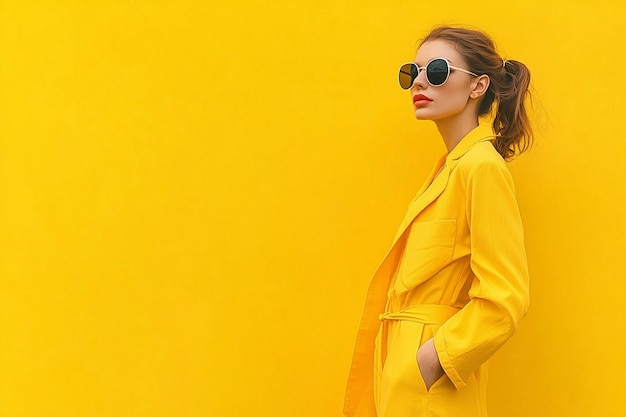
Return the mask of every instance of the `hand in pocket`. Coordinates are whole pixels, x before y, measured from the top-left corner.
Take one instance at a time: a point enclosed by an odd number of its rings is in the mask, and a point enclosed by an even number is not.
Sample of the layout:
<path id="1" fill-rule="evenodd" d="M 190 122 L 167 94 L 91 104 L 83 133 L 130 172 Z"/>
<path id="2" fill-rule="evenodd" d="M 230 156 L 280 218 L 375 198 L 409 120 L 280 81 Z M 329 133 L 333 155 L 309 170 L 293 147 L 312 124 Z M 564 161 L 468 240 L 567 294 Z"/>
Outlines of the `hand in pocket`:
<path id="1" fill-rule="evenodd" d="M 430 390 L 431 386 L 441 377 L 446 374 L 440 364 L 434 345 L 434 340 L 431 338 L 418 349 L 416 356 L 418 367 L 427 390 Z"/>

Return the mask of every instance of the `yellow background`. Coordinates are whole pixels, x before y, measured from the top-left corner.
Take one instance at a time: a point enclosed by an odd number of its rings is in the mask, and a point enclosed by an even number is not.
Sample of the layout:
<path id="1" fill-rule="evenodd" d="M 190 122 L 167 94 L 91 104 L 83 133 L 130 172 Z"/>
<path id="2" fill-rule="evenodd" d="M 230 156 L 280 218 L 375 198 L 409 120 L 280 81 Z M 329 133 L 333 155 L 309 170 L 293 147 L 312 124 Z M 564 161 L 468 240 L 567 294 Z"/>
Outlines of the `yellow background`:
<path id="1" fill-rule="evenodd" d="M 12 1 L 0 2 L 0 417 L 146 416 L 297 417 L 338 416 L 356 329 L 368 280 L 386 250 L 407 205 L 443 147 L 431 122 L 415 122 L 408 95 L 397 86 L 396 68 L 413 57 L 417 40 L 436 23 L 464 23 L 482 28 L 495 38 L 504 57 L 523 61 L 532 69 L 539 133 L 534 151 L 511 164 L 525 225 L 532 282 L 531 310 L 519 333 L 492 360 L 489 395 L 491 417 L 625 416 L 623 396 L 626 273 L 623 266 L 626 246 L 626 140 L 623 129 L 626 87 L 626 2 L 619 0 L 599 2 L 499 1 L 390 2 L 346 1 Z"/>

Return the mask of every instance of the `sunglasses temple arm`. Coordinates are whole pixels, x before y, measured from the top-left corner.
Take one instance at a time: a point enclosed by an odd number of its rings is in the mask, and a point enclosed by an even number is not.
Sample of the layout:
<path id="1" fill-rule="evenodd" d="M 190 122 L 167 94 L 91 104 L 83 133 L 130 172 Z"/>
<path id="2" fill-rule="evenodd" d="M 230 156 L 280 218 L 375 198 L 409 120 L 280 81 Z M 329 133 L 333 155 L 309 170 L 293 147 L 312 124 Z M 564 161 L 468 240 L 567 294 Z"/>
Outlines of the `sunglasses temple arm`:
<path id="1" fill-rule="evenodd" d="M 470 71 L 460 68 L 450 65 L 449 67 L 452 69 L 460 71 L 474 76 L 478 77 L 478 75 Z"/>

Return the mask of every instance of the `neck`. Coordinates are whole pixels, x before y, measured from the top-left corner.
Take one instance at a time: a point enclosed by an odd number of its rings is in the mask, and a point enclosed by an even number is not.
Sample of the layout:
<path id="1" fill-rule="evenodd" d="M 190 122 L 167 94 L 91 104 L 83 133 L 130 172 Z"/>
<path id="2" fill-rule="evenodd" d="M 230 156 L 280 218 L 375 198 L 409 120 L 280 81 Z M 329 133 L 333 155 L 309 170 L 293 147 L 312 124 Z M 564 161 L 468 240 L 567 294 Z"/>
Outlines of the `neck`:
<path id="1" fill-rule="evenodd" d="M 479 125 L 477 118 L 471 117 L 467 117 L 465 118 L 443 119 L 435 121 L 438 130 L 444 142 L 448 152 L 449 153 L 468 133 Z"/>

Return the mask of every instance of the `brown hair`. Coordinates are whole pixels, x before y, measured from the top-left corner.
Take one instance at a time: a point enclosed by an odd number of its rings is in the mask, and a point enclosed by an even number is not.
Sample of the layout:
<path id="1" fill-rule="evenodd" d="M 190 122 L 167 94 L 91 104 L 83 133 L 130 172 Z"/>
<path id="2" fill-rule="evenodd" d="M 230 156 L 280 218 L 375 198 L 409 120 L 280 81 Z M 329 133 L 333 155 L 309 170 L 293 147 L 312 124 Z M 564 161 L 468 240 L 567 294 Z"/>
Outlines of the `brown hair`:
<path id="1" fill-rule="evenodd" d="M 490 113 L 494 100 L 497 104 L 493 124 L 493 130 L 498 135 L 494 143 L 494 147 L 503 158 L 508 160 L 530 148 L 533 141 L 533 135 L 526 107 L 526 98 L 530 99 L 530 94 L 528 90 L 530 82 L 530 73 L 528 69 L 523 63 L 513 60 L 503 60 L 496 51 L 495 44 L 489 36 L 482 32 L 470 29 L 446 26 L 442 26 L 434 29 L 421 41 L 420 45 L 431 40 L 444 40 L 450 42 L 465 60 L 469 70 L 479 75 L 486 74 L 490 79 L 490 85 L 479 106 L 478 117 Z"/>

